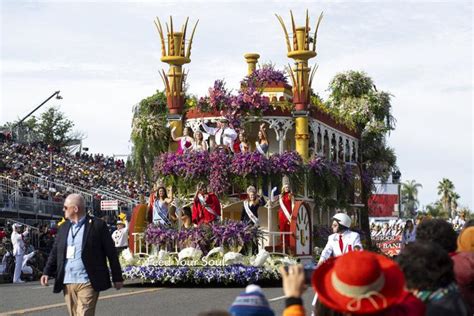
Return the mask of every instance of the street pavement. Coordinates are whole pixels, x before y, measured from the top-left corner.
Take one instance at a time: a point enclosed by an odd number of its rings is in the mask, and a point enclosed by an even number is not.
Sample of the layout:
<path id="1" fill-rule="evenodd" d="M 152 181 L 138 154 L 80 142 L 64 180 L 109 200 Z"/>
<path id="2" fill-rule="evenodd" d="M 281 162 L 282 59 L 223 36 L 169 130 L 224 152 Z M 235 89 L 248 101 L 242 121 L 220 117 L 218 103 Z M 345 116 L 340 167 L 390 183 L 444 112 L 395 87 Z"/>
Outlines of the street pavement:
<path id="1" fill-rule="evenodd" d="M 202 312 L 213 310 L 227 310 L 235 298 L 244 289 L 237 287 L 202 288 L 170 287 L 165 288 L 135 283 L 127 283 L 125 287 L 120 290 L 110 289 L 100 294 L 96 315 L 160 315 L 167 316 L 196 315 Z M 62 294 L 52 294 L 52 285 L 43 288 L 38 282 L 29 282 L 24 284 L 0 284 L 0 315 L 68 315 Z M 280 287 L 264 287 L 264 292 L 268 300 L 284 295 Z M 281 315 L 284 308 L 284 300 L 269 302 L 276 315 Z M 311 288 L 306 291 L 303 297 L 308 316 L 313 292 Z"/>

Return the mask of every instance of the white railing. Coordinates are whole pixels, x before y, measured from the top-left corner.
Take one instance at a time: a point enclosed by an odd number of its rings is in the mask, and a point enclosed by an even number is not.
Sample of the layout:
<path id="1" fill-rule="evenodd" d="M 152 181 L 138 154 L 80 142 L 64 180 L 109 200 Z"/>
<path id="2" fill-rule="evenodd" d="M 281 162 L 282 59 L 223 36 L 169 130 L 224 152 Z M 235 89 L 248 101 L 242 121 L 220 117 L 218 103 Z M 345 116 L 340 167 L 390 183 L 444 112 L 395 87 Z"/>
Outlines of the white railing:
<path id="1" fill-rule="evenodd" d="M 145 255 L 149 255 L 150 246 L 149 246 L 148 242 L 145 241 L 145 233 L 132 233 L 133 238 L 134 242 L 133 247 L 133 253 L 140 256 Z M 143 245 L 145 245 L 145 252 L 143 252 Z M 137 247 L 138 244 L 138 249 Z"/>
<path id="2" fill-rule="evenodd" d="M 273 247 L 272 248 L 272 252 L 270 253 L 277 254 L 282 254 L 286 255 L 286 248 L 287 250 L 286 243 L 286 236 L 290 236 L 294 233 L 290 232 L 286 232 L 264 231 L 264 235 L 266 235 L 270 238 L 271 242 L 269 246 Z M 277 252 L 276 250 L 276 246 L 278 245 L 275 240 L 277 236 L 281 240 L 282 252 Z"/>

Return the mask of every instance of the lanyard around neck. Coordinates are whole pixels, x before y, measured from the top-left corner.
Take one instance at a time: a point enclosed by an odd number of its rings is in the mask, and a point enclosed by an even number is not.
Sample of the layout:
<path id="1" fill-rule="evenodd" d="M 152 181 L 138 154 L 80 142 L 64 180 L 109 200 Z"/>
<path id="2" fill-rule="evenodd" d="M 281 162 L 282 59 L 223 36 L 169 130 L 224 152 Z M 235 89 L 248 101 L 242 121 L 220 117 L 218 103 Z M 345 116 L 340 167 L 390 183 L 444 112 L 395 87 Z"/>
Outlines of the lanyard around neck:
<path id="1" fill-rule="evenodd" d="M 75 238 L 81 229 L 85 222 L 84 220 L 79 226 L 79 227 L 74 234 L 73 225 L 71 225 L 70 230 L 71 228 L 71 233 L 73 244 L 75 239 Z"/>

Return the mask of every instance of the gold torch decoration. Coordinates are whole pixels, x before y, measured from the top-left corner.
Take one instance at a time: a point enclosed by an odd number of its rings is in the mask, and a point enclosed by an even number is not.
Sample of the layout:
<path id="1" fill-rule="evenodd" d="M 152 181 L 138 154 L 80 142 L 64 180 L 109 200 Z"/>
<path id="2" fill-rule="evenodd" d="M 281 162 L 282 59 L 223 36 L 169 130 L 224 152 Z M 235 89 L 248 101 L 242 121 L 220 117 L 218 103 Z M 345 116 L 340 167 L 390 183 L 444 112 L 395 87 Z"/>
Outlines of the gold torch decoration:
<path id="1" fill-rule="evenodd" d="M 282 17 L 276 14 L 276 16 L 282 27 L 285 35 L 287 50 L 287 56 L 295 61 L 295 67 L 292 69 L 289 65 L 287 70 L 292 81 L 293 87 L 293 100 L 294 106 L 293 116 L 295 117 L 296 133 L 295 131 L 296 150 L 304 160 L 308 160 L 309 144 L 308 121 L 308 106 L 310 102 L 310 96 L 312 80 L 317 69 L 317 66 L 312 69 L 308 65 L 308 60 L 316 56 L 316 51 L 317 35 L 320 23 L 324 14 L 320 13 L 315 29 L 314 35 L 311 38 L 309 23 L 309 18 L 308 11 L 306 11 L 306 21 L 305 26 L 296 27 L 292 11 L 290 10 L 292 34 L 292 41 L 290 44 L 290 37 Z"/>
<path id="2" fill-rule="evenodd" d="M 199 19 L 195 24 L 188 42 L 186 39 L 186 35 L 189 18 L 188 17 L 178 33 L 174 30 L 172 17 L 170 17 L 169 24 L 165 23 L 167 35 L 165 39 L 162 25 L 158 17 L 154 22 L 161 39 L 161 61 L 167 63 L 170 67 L 167 75 L 163 69 L 160 75 L 163 80 L 166 89 L 167 103 L 170 115 L 179 117 L 183 110 L 184 98 L 184 80 L 185 76 L 182 70 L 182 65 L 190 63 L 190 59 L 192 42 Z"/>

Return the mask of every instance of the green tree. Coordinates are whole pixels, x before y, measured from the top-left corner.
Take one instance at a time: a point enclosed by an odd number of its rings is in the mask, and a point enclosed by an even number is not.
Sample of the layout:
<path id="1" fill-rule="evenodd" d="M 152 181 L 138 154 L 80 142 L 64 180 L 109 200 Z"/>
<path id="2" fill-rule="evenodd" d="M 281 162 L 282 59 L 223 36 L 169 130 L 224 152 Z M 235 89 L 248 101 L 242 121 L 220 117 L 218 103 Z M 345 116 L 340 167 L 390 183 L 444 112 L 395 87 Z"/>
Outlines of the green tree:
<path id="1" fill-rule="evenodd" d="M 426 214 L 434 218 L 442 217 L 446 215 L 447 214 L 443 211 L 443 207 L 439 202 L 435 202 L 437 203 L 427 205 L 426 208 Z"/>
<path id="2" fill-rule="evenodd" d="M 454 192 L 453 191 L 450 197 L 450 208 L 453 219 L 456 215 L 457 213 L 458 203 L 459 198 L 460 200 L 460 196 L 458 193 Z"/>
<path id="3" fill-rule="evenodd" d="M 144 99 L 134 108 L 134 112 L 132 124 L 131 140 L 133 144 L 131 159 L 131 170 L 140 181 L 147 180 L 150 184 L 153 180 L 153 166 L 154 160 L 159 154 L 167 151 L 169 146 L 169 128 L 165 125 L 167 124 L 166 117 L 167 112 L 166 99 L 166 94 L 162 91 L 158 91 L 153 95 Z"/>
<path id="4" fill-rule="evenodd" d="M 410 180 L 402 183 L 401 188 L 401 201 L 404 206 L 404 210 L 406 211 L 405 216 L 414 216 L 416 210 L 419 205 L 418 196 L 418 189 L 423 187 L 421 184 L 416 182 L 416 180 Z"/>
<path id="5" fill-rule="evenodd" d="M 449 214 L 451 203 L 452 196 L 454 192 L 454 185 L 451 180 L 447 178 L 443 178 L 439 183 L 437 188 L 438 190 L 438 195 L 440 195 L 440 201 L 442 205 L 444 212 Z"/>
<path id="6" fill-rule="evenodd" d="M 70 141 L 74 139 L 72 135 L 72 128 L 74 127 L 74 123 L 66 117 L 64 113 L 59 110 L 58 107 L 53 106 L 49 108 L 41 114 L 39 119 L 37 123 L 36 129 L 40 138 L 44 143 L 55 147 L 61 149 L 65 147 Z"/>
<path id="7" fill-rule="evenodd" d="M 377 90 L 373 81 L 366 73 L 357 71 L 348 71 L 336 75 L 331 81 L 329 87 L 330 96 L 323 106 L 325 111 L 335 118 L 335 120 L 348 126 L 362 135 L 359 145 L 360 154 L 359 159 L 363 167 L 363 171 L 371 178 L 387 179 L 396 166 L 396 157 L 393 149 L 386 145 L 386 135 L 395 128 L 395 120 L 391 113 L 391 95 L 386 92 Z M 361 225 L 367 236 L 370 236 L 367 206 L 362 210 L 361 219 Z M 371 187 L 365 187 L 362 193 L 363 200 L 367 201 L 371 191 Z"/>

